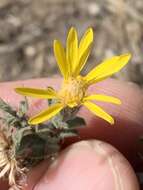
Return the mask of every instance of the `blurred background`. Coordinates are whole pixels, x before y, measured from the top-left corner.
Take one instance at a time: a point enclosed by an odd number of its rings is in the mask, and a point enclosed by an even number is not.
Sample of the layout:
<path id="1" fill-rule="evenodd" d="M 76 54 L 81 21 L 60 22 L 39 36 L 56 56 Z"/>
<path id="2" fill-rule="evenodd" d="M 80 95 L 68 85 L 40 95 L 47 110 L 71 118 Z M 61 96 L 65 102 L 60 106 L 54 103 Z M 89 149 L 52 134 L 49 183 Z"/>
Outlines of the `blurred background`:
<path id="1" fill-rule="evenodd" d="M 84 72 L 86 72 L 92 68 L 102 60 L 109 57 L 123 53 L 131 52 L 133 56 L 128 66 L 115 76 L 117 78 L 135 82 L 141 86 L 143 86 L 143 1 L 141 0 L 69 0 L 0 0 L 0 81 L 8 81 L 31 78 L 42 77 L 49 77 L 58 74 L 58 70 L 55 59 L 53 55 L 53 40 L 57 38 L 62 40 L 63 43 L 65 43 L 67 32 L 71 26 L 76 26 L 80 37 L 89 26 L 93 27 L 95 36 L 94 40 L 94 44 L 91 55 L 85 68 Z"/>

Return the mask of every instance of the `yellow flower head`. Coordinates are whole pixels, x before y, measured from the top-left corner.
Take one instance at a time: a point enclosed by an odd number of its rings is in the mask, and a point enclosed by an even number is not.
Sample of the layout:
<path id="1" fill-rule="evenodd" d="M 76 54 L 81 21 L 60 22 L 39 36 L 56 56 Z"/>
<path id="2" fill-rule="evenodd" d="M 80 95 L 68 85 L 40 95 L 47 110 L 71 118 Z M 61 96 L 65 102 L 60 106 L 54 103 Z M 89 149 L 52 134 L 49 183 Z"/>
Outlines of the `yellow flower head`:
<path id="1" fill-rule="evenodd" d="M 47 90 L 42 89 L 24 88 L 16 88 L 16 92 L 23 95 L 28 96 L 47 99 L 55 99 L 57 100 L 55 104 L 50 106 L 39 114 L 33 117 L 29 120 L 29 124 L 37 124 L 45 121 L 49 119 L 54 116 L 64 108 L 69 107 L 71 108 L 83 105 L 92 112 L 99 117 L 102 118 L 112 124 L 114 124 L 114 119 L 100 107 L 96 105 L 92 102 L 94 100 L 108 102 L 116 104 L 120 104 L 121 102 L 119 99 L 109 96 L 98 94 L 88 94 L 87 90 L 89 86 L 105 79 L 113 74 L 117 72 L 127 64 L 131 56 L 130 54 L 124 54 L 119 56 L 115 56 L 102 62 L 102 63 L 89 72 L 87 75 L 83 76 L 80 73 L 84 66 L 88 58 L 91 48 L 93 40 L 93 32 L 92 28 L 87 29 L 87 30 L 78 44 L 78 39 L 76 29 L 72 27 L 68 34 L 66 45 L 66 51 L 59 40 L 54 40 L 54 52 L 56 59 L 58 65 L 62 75 L 63 75 L 63 83 L 60 90 L 57 92 L 51 88 L 45 89 Z"/>

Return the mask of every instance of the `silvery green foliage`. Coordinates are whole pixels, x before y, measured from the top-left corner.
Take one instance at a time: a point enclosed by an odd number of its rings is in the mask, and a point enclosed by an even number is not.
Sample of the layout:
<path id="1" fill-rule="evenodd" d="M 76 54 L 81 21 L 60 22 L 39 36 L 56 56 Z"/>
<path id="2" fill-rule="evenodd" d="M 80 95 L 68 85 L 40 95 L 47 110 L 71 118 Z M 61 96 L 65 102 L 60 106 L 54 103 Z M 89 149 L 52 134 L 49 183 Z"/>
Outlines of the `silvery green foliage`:
<path id="1" fill-rule="evenodd" d="M 14 155 L 16 159 L 22 158 L 22 164 L 27 167 L 30 167 L 38 163 L 45 158 L 49 158 L 56 154 L 60 151 L 61 147 L 61 143 L 63 143 L 65 138 L 73 137 L 78 135 L 77 128 L 85 125 L 84 119 L 76 116 L 77 112 L 78 112 L 79 108 L 66 108 L 46 123 L 39 124 L 34 126 L 34 125 L 30 126 L 28 123 L 29 118 L 27 114 L 28 108 L 28 102 L 26 98 L 20 102 L 18 109 L 12 107 L 7 103 L 0 98 L 0 108 L 3 113 L 3 117 L 1 117 L 1 121 L 3 122 L 4 126 L 3 128 L 6 134 L 11 140 L 12 145 L 14 150 Z M 55 103 L 55 100 L 49 100 L 48 102 L 49 106 Z"/>

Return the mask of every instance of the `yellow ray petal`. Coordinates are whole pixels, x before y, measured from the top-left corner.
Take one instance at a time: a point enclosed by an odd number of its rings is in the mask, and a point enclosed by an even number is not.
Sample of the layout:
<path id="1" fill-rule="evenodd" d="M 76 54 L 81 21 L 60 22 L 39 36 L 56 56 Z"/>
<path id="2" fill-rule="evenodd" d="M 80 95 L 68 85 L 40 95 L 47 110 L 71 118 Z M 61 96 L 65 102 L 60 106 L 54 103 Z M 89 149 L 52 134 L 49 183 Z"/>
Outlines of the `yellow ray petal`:
<path id="1" fill-rule="evenodd" d="M 45 89 L 41 89 L 27 88 L 22 87 L 20 88 L 16 88 L 15 91 L 19 94 L 26 96 L 29 96 L 38 98 L 51 99 L 56 98 L 56 92 L 51 88 Z"/>
<path id="2" fill-rule="evenodd" d="M 124 54 L 120 56 L 115 56 L 102 62 L 102 63 L 92 70 L 84 77 L 87 82 L 87 84 L 94 84 L 92 83 L 98 82 L 105 79 L 106 78 L 117 72 L 125 66 L 128 62 L 131 57 L 131 54 Z"/>
<path id="3" fill-rule="evenodd" d="M 63 105 L 59 103 L 55 103 L 57 104 L 52 105 L 45 110 L 33 117 L 29 119 L 28 123 L 31 125 L 33 125 L 41 123 L 47 120 L 48 120 L 54 116 L 63 109 Z"/>
<path id="4" fill-rule="evenodd" d="M 57 62 L 62 75 L 64 75 L 62 76 L 66 79 L 68 75 L 68 65 L 66 61 L 66 56 L 65 51 L 60 41 L 56 40 L 54 40 L 54 46 L 53 44 L 54 48 L 54 52 L 55 56 Z"/>
<path id="5" fill-rule="evenodd" d="M 107 113 L 101 108 L 100 107 L 96 105 L 91 102 L 87 101 L 86 101 L 82 104 L 85 106 L 93 113 L 99 117 L 105 120 L 111 124 L 114 124 L 114 119 Z"/>
<path id="6" fill-rule="evenodd" d="M 84 52 L 89 46 L 93 41 L 93 32 L 92 28 L 88 28 L 82 38 L 79 45 L 79 52 L 80 58 Z"/>
<path id="7" fill-rule="evenodd" d="M 76 29 L 73 27 L 72 27 L 69 32 L 68 35 L 67 40 L 66 55 L 67 61 L 70 68 L 69 75 L 71 76 L 75 67 L 76 67 L 78 60 L 78 39 Z"/>
<path id="8" fill-rule="evenodd" d="M 90 53 L 91 48 L 91 44 L 85 51 L 86 52 L 83 52 L 82 56 L 81 56 L 79 61 L 74 71 L 73 70 L 73 75 L 76 76 L 78 76 L 80 72 L 84 66 L 85 65 Z"/>
<path id="9" fill-rule="evenodd" d="M 91 28 L 87 29 L 87 30 L 81 40 L 79 46 L 78 55 L 79 53 L 79 60 L 76 67 L 75 66 L 75 71 L 76 75 L 78 75 L 80 71 L 81 71 L 85 64 L 87 60 L 90 53 L 91 47 L 91 45 L 93 41 L 93 32 L 92 28 Z"/>
<path id="10" fill-rule="evenodd" d="M 100 94 L 94 94 L 96 95 L 91 95 L 84 98 L 84 100 L 87 100 L 85 101 L 90 100 L 95 100 L 100 101 L 107 102 L 115 104 L 119 104 L 120 106 L 121 102 L 118 98 L 117 98 L 110 96 L 108 96 Z"/>

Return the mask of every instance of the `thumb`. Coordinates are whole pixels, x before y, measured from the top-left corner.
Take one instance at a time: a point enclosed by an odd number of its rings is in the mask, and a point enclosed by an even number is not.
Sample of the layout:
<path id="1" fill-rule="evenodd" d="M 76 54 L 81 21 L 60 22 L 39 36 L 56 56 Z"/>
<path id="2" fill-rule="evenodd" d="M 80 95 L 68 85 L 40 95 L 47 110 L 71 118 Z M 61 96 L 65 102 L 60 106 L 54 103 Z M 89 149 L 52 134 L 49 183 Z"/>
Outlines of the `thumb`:
<path id="1" fill-rule="evenodd" d="M 61 190 L 88 190 L 86 189 L 94 190 L 92 189 L 101 190 L 109 189 L 112 190 L 124 190 L 122 189 L 131 190 L 139 190 L 139 186 L 135 174 L 127 160 L 114 148 L 110 145 L 106 143 L 95 140 L 90 141 L 82 141 L 74 144 L 69 147 L 63 151 L 60 155 L 49 167 L 36 185 L 34 185 L 34 190 L 47 190 L 45 189 L 54 190 L 56 189 Z M 28 190 L 32 188 L 28 187 L 25 189 Z M 46 168 L 46 162 L 45 165 Z"/>

